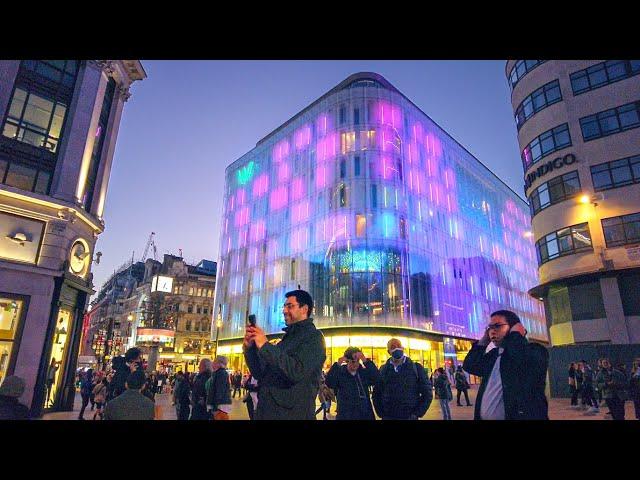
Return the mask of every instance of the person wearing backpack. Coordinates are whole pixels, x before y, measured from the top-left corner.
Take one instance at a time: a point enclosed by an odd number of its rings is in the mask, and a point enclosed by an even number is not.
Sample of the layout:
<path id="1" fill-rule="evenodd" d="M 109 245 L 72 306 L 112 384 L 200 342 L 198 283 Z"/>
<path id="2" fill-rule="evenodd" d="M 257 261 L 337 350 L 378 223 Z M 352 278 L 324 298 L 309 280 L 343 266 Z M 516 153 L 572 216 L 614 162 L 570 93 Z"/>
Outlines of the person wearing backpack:
<path id="1" fill-rule="evenodd" d="M 448 377 L 443 367 L 439 367 L 438 370 L 439 374 L 436 379 L 434 384 L 435 390 L 439 399 L 443 416 L 443 420 L 452 420 L 449 403 L 453 398 L 451 390 L 451 385 Z"/>
<path id="2" fill-rule="evenodd" d="M 469 399 L 468 391 L 470 386 L 461 365 L 458 365 L 454 376 L 456 391 L 457 389 L 457 405 L 462 406 L 461 401 L 461 395 L 463 392 L 465 397 L 467 406 L 472 406 Z"/>
<path id="3" fill-rule="evenodd" d="M 526 330 L 515 313 L 507 310 L 500 310 L 491 314 L 490 321 L 482 338 L 472 346 L 463 363 L 463 369 L 471 374 L 482 377 L 475 404 L 474 420 L 548 420 L 548 404 L 545 394 L 545 387 L 548 364 L 548 350 L 541 345 L 526 340 Z"/>
<path id="4" fill-rule="evenodd" d="M 425 415 L 433 398 L 432 386 L 427 377 L 423 366 L 413 361 L 404 354 L 404 349 L 399 339 L 391 338 L 387 345 L 387 350 L 391 357 L 380 369 L 380 374 L 373 390 L 373 402 L 376 413 L 384 420 L 416 420 Z"/>

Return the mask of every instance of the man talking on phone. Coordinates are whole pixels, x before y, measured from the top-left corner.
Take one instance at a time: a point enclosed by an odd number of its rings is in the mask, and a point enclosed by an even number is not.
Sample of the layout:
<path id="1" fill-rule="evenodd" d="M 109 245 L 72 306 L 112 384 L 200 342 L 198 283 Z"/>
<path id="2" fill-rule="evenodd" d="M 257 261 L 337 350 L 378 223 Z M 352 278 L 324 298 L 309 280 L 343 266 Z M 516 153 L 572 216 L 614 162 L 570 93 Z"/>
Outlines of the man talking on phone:
<path id="1" fill-rule="evenodd" d="M 526 338 L 526 330 L 515 313 L 507 310 L 500 310 L 491 314 L 489 323 L 482 338 L 472 346 L 463 363 L 463 369 L 469 373 L 482 377 L 475 404 L 474 420 L 548 420 L 548 403 L 544 392 L 548 365 L 548 352 L 542 345 L 528 342 Z"/>
<path id="2" fill-rule="evenodd" d="M 259 326 L 248 324 L 243 343 L 244 356 L 251 373 L 259 381 L 258 404 L 255 414 L 255 420 L 315 420 L 315 400 L 318 389 L 322 368 L 326 358 L 325 342 L 322 334 L 315 326 L 310 316 L 313 310 L 313 299 L 307 291 L 295 290 L 286 293 L 282 312 L 287 326 L 283 329 L 286 333 L 277 345 L 269 344 L 265 333 Z"/>

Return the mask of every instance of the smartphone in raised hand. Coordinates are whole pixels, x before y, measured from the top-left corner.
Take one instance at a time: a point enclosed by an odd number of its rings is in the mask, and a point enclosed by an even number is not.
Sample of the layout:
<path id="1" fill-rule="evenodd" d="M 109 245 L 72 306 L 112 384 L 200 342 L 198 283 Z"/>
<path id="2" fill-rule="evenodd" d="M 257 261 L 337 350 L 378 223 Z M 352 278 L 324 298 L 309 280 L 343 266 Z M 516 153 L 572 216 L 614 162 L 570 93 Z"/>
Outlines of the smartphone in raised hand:
<path id="1" fill-rule="evenodd" d="M 247 322 L 247 326 L 251 326 L 255 327 L 256 325 L 256 316 L 253 314 L 252 314 L 248 316 Z"/>

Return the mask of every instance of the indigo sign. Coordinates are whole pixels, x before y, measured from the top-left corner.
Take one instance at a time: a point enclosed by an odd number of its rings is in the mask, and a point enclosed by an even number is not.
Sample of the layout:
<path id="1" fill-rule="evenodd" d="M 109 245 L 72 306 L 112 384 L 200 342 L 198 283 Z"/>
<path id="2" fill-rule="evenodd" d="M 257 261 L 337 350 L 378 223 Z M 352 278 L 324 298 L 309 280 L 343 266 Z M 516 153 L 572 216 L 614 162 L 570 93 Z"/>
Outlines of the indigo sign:
<path id="1" fill-rule="evenodd" d="M 563 168 L 561 167 L 571 165 L 577 161 L 577 160 L 574 154 L 569 153 L 563 157 L 558 157 L 551 161 L 538 167 L 538 168 L 527 175 L 525 181 L 525 191 L 530 188 L 533 182 L 537 179 L 556 169 Z"/>

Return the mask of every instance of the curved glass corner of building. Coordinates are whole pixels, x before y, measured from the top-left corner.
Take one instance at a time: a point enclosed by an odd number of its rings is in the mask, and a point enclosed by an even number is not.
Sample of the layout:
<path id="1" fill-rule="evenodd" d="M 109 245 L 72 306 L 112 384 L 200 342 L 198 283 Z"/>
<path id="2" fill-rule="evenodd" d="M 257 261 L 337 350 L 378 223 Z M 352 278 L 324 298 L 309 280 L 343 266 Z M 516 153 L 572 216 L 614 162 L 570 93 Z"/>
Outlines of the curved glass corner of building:
<path id="1" fill-rule="evenodd" d="M 446 352 L 445 345 L 421 345 L 432 340 L 481 338 L 490 312 L 507 307 L 518 314 L 533 338 L 547 341 L 542 304 L 526 293 L 538 283 L 533 242 L 524 235 L 531 228 L 527 205 L 405 97 L 378 84 L 364 82 L 323 97 L 261 142 L 227 169 L 216 296 L 222 315 L 221 338 L 228 342 L 243 337 L 246 314 L 253 313 L 267 333 L 279 333 L 284 326 L 282 311 L 285 292 L 299 287 L 313 294 L 315 324 L 325 332 L 329 348 L 352 343 L 358 338 L 372 348 L 384 348 L 392 333 L 408 338 L 422 357 L 430 350 Z"/>

